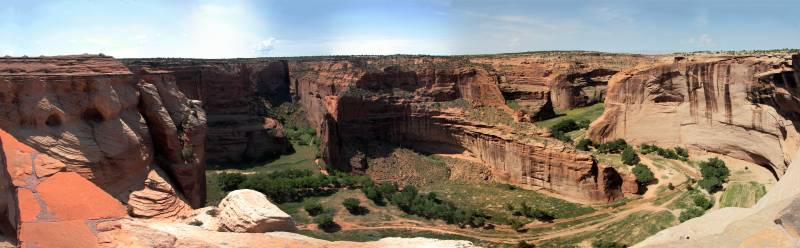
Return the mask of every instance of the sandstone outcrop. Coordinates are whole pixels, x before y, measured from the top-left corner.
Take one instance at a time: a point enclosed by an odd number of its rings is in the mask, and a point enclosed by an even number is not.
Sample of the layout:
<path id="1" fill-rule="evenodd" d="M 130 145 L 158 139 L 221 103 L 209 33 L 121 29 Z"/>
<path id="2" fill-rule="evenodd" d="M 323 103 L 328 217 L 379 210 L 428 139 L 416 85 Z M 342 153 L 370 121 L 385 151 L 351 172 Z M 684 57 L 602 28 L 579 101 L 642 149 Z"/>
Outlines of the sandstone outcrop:
<path id="1" fill-rule="evenodd" d="M 730 156 L 759 164 L 768 168 L 778 177 L 782 176 L 791 160 L 790 154 L 798 150 L 799 135 L 794 123 L 798 120 L 798 73 L 791 68 L 796 66 L 787 55 L 737 56 L 720 55 L 703 55 L 686 57 L 665 58 L 659 63 L 627 70 L 614 76 L 610 82 L 603 115 L 591 125 L 588 136 L 595 141 L 623 138 L 632 144 L 653 143 L 663 146 L 681 146 Z"/>
<path id="2" fill-rule="evenodd" d="M 169 72 L 174 78 L 175 89 L 185 94 L 187 98 L 201 101 L 208 119 L 206 158 L 208 162 L 214 164 L 259 161 L 290 152 L 292 148 L 283 133 L 283 127 L 275 119 L 267 117 L 270 109 L 290 100 L 287 63 L 285 61 L 243 60 L 138 59 L 123 60 L 123 62 L 134 71 L 147 67 Z"/>
<path id="3" fill-rule="evenodd" d="M 157 72 L 145 72 L 136 76 L 114 58 L 99 56 L 65 56 L 32 58 L 0 58 L 0 141 L 3 145 L 0 195 L 3 233 L 18 238 L 23 246 L 48 246 L 47 242 L 69 242 L 77 247 L 88 247 L 96 242 L 97 229 L 102 223 L 129 216 L 152 218 L 175 218 L 189 213 L 190 207 L 204 204 L 205 192 L 203 151 L 205 123 L 202 110 L 197 103 L 188 101 L 172 84 L 168 77 Z"/>
<path id="4" fill-rule="evenodd" d="M 469 59 L 475 63 L 486 64 L 498 72 L 500 88 L 508 100 L 514 100 L 524 106 L 531 105 L 535 108 L 544 104 L 552 104 L 555 109 L 567 109 L 602 102 L 604 98 L 609 78 L 617 72 L 642 64 L 652 63 L 654 58 L 649 56 L 622 54 L 610 54 L 586 52 L 541 52 L 543 53 L 503 54 L 497 55 L 479 56 Z M 548 117 L 546 112 L 542 117 Z"/>
<path id="5" fill-rule="evenodd" d="M 777 247 L 800 247 L 800 221 L 797 217 L 800 212 L 800 187 L 796 187 L 800 181 L 800 153 L 796 152 L 792 163 L 783 176 L 764 197 L 760 199 L 756 205 L 750 208 L 725 208 L 713 210 L 702 216 L 687 221 L 681 224 L 661 231 L 641 242 L 633 247 Z"/>
<path id="6" fill-rule="evenodd" d="M 296 229 L 294 221 L 291 217 L 269 201 L 264 194 L 253 190 L 244 189 L 230 192 L 219 204 L 218 221 L 221 230 L 233 232 L 242 232 L 259 233 L 277 231 L 291 231 Z"/>

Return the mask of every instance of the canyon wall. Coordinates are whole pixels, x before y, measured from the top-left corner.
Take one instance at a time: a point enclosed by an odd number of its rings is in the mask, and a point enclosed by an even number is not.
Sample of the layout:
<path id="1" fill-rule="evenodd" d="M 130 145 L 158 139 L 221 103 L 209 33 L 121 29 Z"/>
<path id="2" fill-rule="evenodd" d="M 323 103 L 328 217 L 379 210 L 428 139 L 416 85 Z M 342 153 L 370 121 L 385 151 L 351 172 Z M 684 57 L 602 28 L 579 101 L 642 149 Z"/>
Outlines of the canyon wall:
<path id="1" fill-rule="evenodd" d="M 533 189 L 545 189 L 567 196 L 590 201 L 610 201 L 623 196 L 622 184 L 634 182 L 629 175 L 620 175 L 616 170 L 594 163 L 590 154 L 577 151 L 557 140 L 546 138 L 547 132 L 531 124 L 517 122 L 513 111 L 507 106 L 497 81 L 498 76 L 478 65 L 473 65 L 433 58 L 425 59 L 414 58 L 405 60 L 391 60 L 391 65 L 386 66 L 387 60 L 353 59 L 347 60 L 289 61 L 293 96 L 307 111 L 310 122 L 320 125 L 323 159 L 335 167 L 346 170 L 364 171 L 368 165 L 367 158 L 371 156 L 381 156 L 374 147 L 389 145 L 407 147 L 425 153 L 452 154 L 481 162 L 491 169 L 495 181 L 514 184 Z"/>
<path id="2" fill-rule="evenodd" d="M 538 53 L 490 55 L 488 56 L 476 56 L 469 59 L 474 63 L 487 65 L 498 73 L 499 79 L 498 84 L 508 100 L 514 100 L 523 106 L 529 105 L 536 109 L 539 105 L 548 104 L 548 98 L 555 109 L 569 109 L 601 102 L 605 97 L 608 79 L 617 72 L 642 64 L 653 63 L 656 58 L 651 56 L 624 54 L 613 54 L 586 52 L 540 52 Z M 541 118 L 548 118 L 546 114 Z"/>
<path id="3" fill-rule="evenodd" d="M 792 70 L 792 66 L 797 67 L 798 56 L 791 57 L 786 55 L 734 56 L 718 55 L 665 58 L 655 65 L 641 66 L 615 75 L 610 82 L 603 115 L 591 125 L 588 136 L 595 141 L 623 138 L 632 144 L 653 143 L 663 146 L 684 146 L 691 149 L 723 154 L 760 164 L 770 169 L 778 177 L 784 174 L 793 154 L 798 148 L 798 133 L 795 123 L 798 119 L 798 73 Z"/>
<path id="4" fill-rule="evenodd" d="M 286 61 L 248 60 L 150 59 L 129 59 L 122 61 L 133 70 L 144 67 L 157 68 L 164 71 L 168 71 L 174 75 L 177 88 L 184 92 L 187 98 L 201 101 L 207 114 L 208 126 L 206 157 L 208 162 L 212 164 L 236 163 L 260 161 L 290 152 L 292 148 L 283 132 L 283 128 L 278 121 L 267 116 L 271 108 L 291 100 L 289 92 L 288 71 Z"/>
<path id="5" fill-rule="evenodd" d="M 65 56 L 32 58 L 0 58 L 0 135 L 2 166 L 0 194 L 3 232 L 8 236 L 17 237 L 21 245 L 31 247 L 61 245 L 80 247 L 95 243 L 95 235 L 100 223 L 129 216 L 147 218 L 174 218 L 205 204 L 205 116 L 199 102 L 189 100 L 176 88 L 174 78 L 167 72 L 143 69 L 135 74 L 113 58 L 101 56 Z"/>

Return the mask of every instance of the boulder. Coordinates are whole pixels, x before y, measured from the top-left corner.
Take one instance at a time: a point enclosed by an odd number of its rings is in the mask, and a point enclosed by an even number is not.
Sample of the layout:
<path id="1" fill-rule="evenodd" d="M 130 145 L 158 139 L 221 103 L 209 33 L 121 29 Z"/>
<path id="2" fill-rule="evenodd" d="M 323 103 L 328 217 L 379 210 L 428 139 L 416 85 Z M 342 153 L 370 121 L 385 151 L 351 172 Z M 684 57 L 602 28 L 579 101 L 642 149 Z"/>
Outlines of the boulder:
<path id="1" fill-rule="evenodd" d="M 219 211 L 218 219 L 219 223 L 219 229 L 223 231 L 237 232 L 258 233 L 277 231 L 291 231 L 296 230 L 295 223 L 291 217 L 269 201 L 264 194 L 253 190 L 244 189 L 230 192 L 220 203 L 218 207 Z"/>

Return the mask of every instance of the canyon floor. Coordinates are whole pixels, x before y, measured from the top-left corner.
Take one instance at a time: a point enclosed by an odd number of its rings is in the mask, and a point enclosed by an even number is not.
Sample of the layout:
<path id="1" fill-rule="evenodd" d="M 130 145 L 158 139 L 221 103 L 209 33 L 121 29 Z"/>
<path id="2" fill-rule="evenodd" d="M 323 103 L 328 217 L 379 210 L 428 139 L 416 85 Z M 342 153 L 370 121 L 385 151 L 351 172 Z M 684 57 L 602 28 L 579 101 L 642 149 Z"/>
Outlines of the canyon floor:
<path id="1" fill-rule="evenodd" d="M 379 205 L 369 199 L 359 189 L 341 189 L 330 195 L 308 197 L 298 201 L 282 203 L 278 206 L 293 217 L 299 228 L 298 233 L 312 237 L 334 241 L 374 241 L 384 237 L 425 237 L 439 239 L 468 240 L 483 247 L 513 247 L 521 240 L 543 247 L 590 247 L 592 242 L 600 239 L 630 245 L 635 244 L 662 230 L 680 223 L 677 216 L 694 205 L 693 198 L 696 194 L 706 196 L 714 200 L 713 209 L 724 207 L 751 207 L 777 181 L 766 168 L 742 160 L 713 154 L 691 154 L 688 161 L 669 159 L 653 154 L 639 154 L 642 163 L 652 169 L 658 183 L 648 185 L 642 196 L 636 195 L 607 204 L 595 204 L 555 194 L 546 190 L 523 189 L 512 185 L 462 176 L 467 173 L 456 171 L 475 161 L 457 154 L 424 154 L 404 148 L 394 148 L 389 157 L 368 160 L 369 168 L 366 174 L 374 178 L 396 183 L 406 183 L 410 181 L 423 192 L 433 192 L 442 199 L 452 202 L 459 206 L 485 213 L 491 217 L 486 226 L 478 228 L 449 224 L 441 220 L 430 219 L 406 213 L 394 205 Z M 239 173 L 248 175 L 297 169 L 312 170 L 316 173 L 328 173 L 316 156 L 318 148 L 311 144 L 292 143 L 295 152 L 260 163 L 236 164 L 210 164 L 207 173 L 208 205 L 216 205 L 226 192 L 219 188 L 219 174 L 224 173 Z M 689 188 L 702 178 L 698 163 L 712 157 L 718 157 L 725 161 L 732 175 L 724 190 L 710 195 Z M 553 118 L 536 123 L 549 128 L 562 119 L 570 119 L 594 121 L 603 111 L 602 103 L 560 112 Z M 310 202 L 319 202 L 324 209 L 332 211 L 337 228 L 333 230 L 323 230 L 314 223 L 314 218 L 302 207 Z M 557 217 L 551 221 L 542 221 L 515 214 L 508 206 L 524 203 L 534 208 L 544 210 Z M 621 163 L 619 154 L 603 154 L 595 151 L 594 156 L 602 163 L 608 164 L 621 171 L 630 171 L 632 167 Z M 348 198 L 357 198 L 367 210 L 365 214 L 353 215 L 341 203 Z M 567 133 L 576 140 L 583 138 L 587 130 L 581 129 Z M 514 229 L 511 225 L 511 221 L 522 221 L 523 227 Z M 391 163 L 390 171 L 380 171 L 384 163 Z"/>

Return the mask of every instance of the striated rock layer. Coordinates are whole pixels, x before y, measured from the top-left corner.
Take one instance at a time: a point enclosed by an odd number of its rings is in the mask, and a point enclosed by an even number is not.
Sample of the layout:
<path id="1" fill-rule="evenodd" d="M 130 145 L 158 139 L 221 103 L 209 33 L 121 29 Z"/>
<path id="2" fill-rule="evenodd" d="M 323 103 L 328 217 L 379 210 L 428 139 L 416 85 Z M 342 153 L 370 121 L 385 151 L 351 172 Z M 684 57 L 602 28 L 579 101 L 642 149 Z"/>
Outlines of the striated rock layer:
<path id="1" fill-rule="evenodd" d="M 793 63 L 788 55 L 736 56 L 716 56 L 704 55 L 664 59 L 656 65 L 639 67 L 615 75 L 610 82 L 603 115 L 591 125 L 588 136 L 595 141 L 623 138 L 634 144 L 653 143 L 665 146 L 685 146 L 689 148 L 727 155 L 759 164 L 768 168 L 778 177 L 784 174 L 791 159 L 790 155 L 797 150 L 800 137 L 794 123 L 799 120 L 798 115 L 798 92 L 799 73 L 792 69 L 798 67 L 795 54 Z"/>
<path id="2" fill-rule="evenodd" d="M 145 60 L 122 60 L 134 71 L 142 67 L 150 67 L 169 72 L 174 76 L 176 87 L 190 99 L 202 101 L 208 120 L 206 158 L 209 163 L 236 163 L 262 160 L 286 153 L 291 152 L 291 146 L 283 133 L 283 127 L 275 119 L 267 117 L 269 109 L 290 100 L 287 65 L 285 61 L 239 60 L 143 59 Z"/>
<path id="3" fill-rule="evenodd" d="M 173 218 L 190 212 L 192 206 L 202 206 L 205 200 L 204 168 L 205 119 L 199 103 L 188 101 L 177 89 L 169 76 L 156 71 L 143 71 L 135 75 L 113 58 L 100 56 L 66 56 L 31 58 L 0 58 L 0 141 L 2 145 L 2 179 L 0 212 L 4 215 L 2 226 L 8 236 L 16 237 L 26 246 L 50 246 L 42 242 L 57 242 L 55 236 L 72 237 L 76 245 L 81 242 L 93 242 L 95 221 L 132 216 L 154 218 Z"/>
<path id="4" fill-rule="evenodd" d="M 341 169 L 360 171 L 366 170 L 366 157 L 382 155 L 369 153 L 376 142 L 408 147 L 426 153 L 458 154 L 481 162 L 490 168 L 494 180 L 532 188 L 542 188 L 567 196 L 590 201 L 610 201 L 622 197 L 623 176 L 612 168 L 596 164 L 588 153 L 579 152 L 558 141 L 540 137 L 547 132 L 534 126 L 514 127 L 520 124 L 512 118 L 512 110 L 506 105 L 495 74 L 478 66 L 445 64 L 434 59 L 430 61 L 413 59 L 409 61 L 391 61 L 393 65 L 385 66 L 386 61 L 360 60 L 293 61 L 289 64 L 293 96 L 307 111 L 310 122 L 321 126 L 323 159 Z"/>

